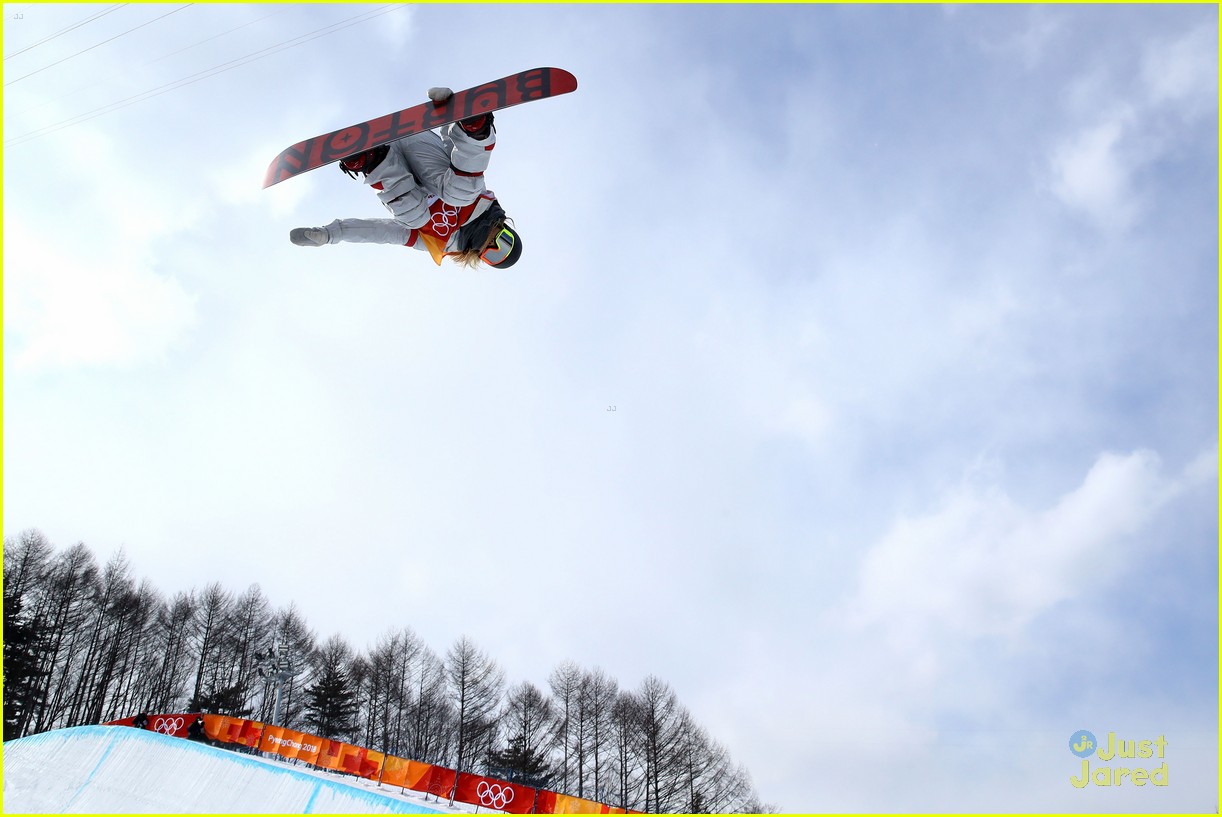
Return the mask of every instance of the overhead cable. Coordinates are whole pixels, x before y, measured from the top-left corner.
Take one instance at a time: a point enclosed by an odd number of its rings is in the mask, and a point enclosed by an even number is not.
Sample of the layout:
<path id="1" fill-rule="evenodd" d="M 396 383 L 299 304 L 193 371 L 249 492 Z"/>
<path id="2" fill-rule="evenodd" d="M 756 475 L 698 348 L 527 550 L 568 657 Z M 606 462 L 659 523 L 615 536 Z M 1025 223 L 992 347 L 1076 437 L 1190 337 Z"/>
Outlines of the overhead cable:
<path id="1" fill-rule="evenodd" d="M 187 4 L 102 41 L 27 74 L 5 83 L 3 87 L 7 87 L 44 71 L 112 41 L 178 12 L 195 4 Z"/>
<path id="2" fill-rule="evenodd" d="M 95 14 L 77 23 L 68 26 L 30 45 L 4 57 L 4 60 L 7 60 L 52 40 L 68 32 L 113 12 L 129 4 L 123 3 L 111 7 Z"/>
<path id="3" fill-rule="evenodd" d="M 403 4 L 396 4 L 354 16 L 314 31 L 196 73 L 183 78 L 50 125 L 26 133 L 5 141 L 4 147 L 16 146 L 107 113 L 194 83 L 321 37 L 366 21 L 400 8 Z"/>

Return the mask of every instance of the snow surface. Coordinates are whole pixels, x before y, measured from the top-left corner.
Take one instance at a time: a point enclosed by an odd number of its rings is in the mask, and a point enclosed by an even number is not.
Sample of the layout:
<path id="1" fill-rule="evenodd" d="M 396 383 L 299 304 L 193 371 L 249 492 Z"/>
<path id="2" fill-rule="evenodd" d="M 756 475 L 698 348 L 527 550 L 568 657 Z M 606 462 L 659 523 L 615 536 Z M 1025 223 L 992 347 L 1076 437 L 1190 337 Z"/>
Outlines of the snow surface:
<path id="1" fill-rule="evenodd" d="M 309 768 L 123 726 L 82 726 L 42 733 L 3 743 L 3 812 L 80 813 L 406 813 L 427 814 L 473 812 L 477 807 L 444 801 L 395 787 L 378 787 L 376 782 Z"/>

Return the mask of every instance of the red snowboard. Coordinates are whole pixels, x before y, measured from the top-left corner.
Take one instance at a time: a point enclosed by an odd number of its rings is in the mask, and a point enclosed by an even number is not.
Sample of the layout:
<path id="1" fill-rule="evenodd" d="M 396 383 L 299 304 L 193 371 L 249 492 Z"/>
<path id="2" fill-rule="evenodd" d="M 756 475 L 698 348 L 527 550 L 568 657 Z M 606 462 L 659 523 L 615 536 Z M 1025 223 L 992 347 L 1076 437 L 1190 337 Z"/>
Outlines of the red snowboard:
<path id="1" fill-rule="evenodd" d="M 427 102 L 365 122 L 305 140 L 282 151 L 269 166 L 263 184 L 264 189 L 287 179 L 371 148 L 472 116 L 574 91 L 577 86 L 576 78 L 568 72 L 558 68 L 536 68 L 456 93 L 442 105 Z"/>

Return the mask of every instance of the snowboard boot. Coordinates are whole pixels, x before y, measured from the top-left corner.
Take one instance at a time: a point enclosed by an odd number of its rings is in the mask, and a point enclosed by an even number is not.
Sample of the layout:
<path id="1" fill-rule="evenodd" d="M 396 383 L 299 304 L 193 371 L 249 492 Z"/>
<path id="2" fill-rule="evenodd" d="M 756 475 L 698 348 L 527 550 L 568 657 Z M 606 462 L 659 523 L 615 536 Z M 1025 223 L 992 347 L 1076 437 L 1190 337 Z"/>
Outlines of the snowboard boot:
<path id="1" fill-rule="evenodd" d="M 311 246 L 316 247 L 325 245 L 330 243 L 330 235 L 326 227 L 320 227 L 316 228 L 295 228 L 290 231 L 290 241 L 294 244 L 300 246 Z"/>
<path id="2" fill-rule="evenodd" d="M 488 138 L 492 132 L 494 118 L 492 113 L 490 112 L 459 121 L 459 125 L 465 133 L 473 139 L 482 141 Z"/>

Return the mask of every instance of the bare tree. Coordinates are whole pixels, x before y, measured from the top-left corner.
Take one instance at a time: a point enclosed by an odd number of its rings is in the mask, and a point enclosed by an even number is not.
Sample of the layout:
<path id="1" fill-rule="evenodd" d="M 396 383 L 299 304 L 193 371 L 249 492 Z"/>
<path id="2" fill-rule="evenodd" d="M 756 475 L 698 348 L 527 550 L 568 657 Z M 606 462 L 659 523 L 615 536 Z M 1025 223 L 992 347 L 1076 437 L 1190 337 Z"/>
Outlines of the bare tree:
<path id="1" fill-rule="evenodd" d="M 444 762 L 448 756 L 457 718 L 448 696 L 446 666 L 431 649 L 423 648 L 412 679 L 415 697 L 409 713 L 410 737 L 403 744 L 410 749 L 410 756 L 423 762 L 434 763 Z"/>
<path id="2" fill-rule="evenodd" d="M 222 684 L 220 668 L 222 663 L 221 651 L 226 639 L 225 629 L 233 602 L 232 593 L 224 589 L 218 581 L 205 586 L 196 605 L 195 652 L 197 659 L 194 686 L 191 698 L 187 705 L 190 710 L 216 710 L 214 702 Z"/>
<path id="3" fill-rule="evenodd" d="M 685 804 L 683 810 L 688 813 L 707 813 L 714 793 L 711 788 L 726 771 L 724 760 L 711 743 L 704 729 L 697 724 L 686 709 L 680 713 L 677 729 L 676 753 L 679 762 L 678 769 L 682 773 Z"/>
<path id="4" fill-rule="evenodd" d="M 506 749 L 491 754 L 490 763 L 497 767 L 489 772 L 523 784 L 539 788 L 549 785 L 553 772 L 548 758 L 554 738 L 557 719 L 554 703 L 533 683 L 522 681 L 509 689 L 501 719 L 507 743 Z"/>
<path id="5" fill-rule="evenodd" d="M 400 689 L 395 673 L 398 666 L 400 643 L 400 633 L 387 633 L 380 637 L 369 653 L 367 660 L 368 670 L 363 674 L 360 694 L 365 745 L 375 747 L 384 753 L 393 754 L 398 751 L 393 729 L 401 712 L 398 696 Z"/>
<path id="6" fill-rule="evenodd" d="M 106 685 L 99 690 L 98 720 L 109 720 L 146 708 L 136 701 L 146 701 L 153 681 L 155 660 L 153 652 L 155 641 L 154 629 L 159 611 L 165 606 L 165 602 L 149 581 L 145 580 L 134 590 L 125 592 L 108 615 L 114 620 L 113 643 L 106 667 Z"/>
<path id="7" fill-rule="evenodd" d="M 585 797 L 587 791 L 597 797 L 602 797 L 605 767 L 608 757 L 608 748 L 611 735 L 610 725 L 612 708 L 618 693 L 618 683 L 599 667 L 582 675 L 578 699 L 581 727 L 578 731 L 580 763 L 579 796 Z"/>
<path id="8" fill-rule="evenodd" d="M 645 811 L 653 813 L 666 812 L 679 810 L 677 800 L 681 785 L 677 750 L 682 709 L 676 694 L 668 684 L 651 675 L 645 678 L 638 693 L 642 745 L 645 767 Z"/>
<path id="9" fill-rule="evenodd" d="M 68 716 L 75 676 L 79 673 L 87 627 L 93 609 L 92 596 L 98 581 L 98 568 L 92 552 L 82 543 L 77 543 L 62 553 L 54 560 L 34 615 L 44 622 L 47 642 L 40 664 L 40 673 L 45 685 L 43 697 L 30 731 L 39 732 L 54 728 L 74 725 Z"/>
<path id="10" fill-rule="evenodd" d="M 636 693 L 622 690 L 616 697 L 611 710 L 610 728 L 612 736 L 611 744 L 613 755 L 614 790 L 618 798 L 619 808 L 640 810 L 642 790 L 645 778 L 642 754 L 639 748 L 644 745 L 641 717 L 641 703 Z"/>
<path id="11" fill-rule="evenodd" d="M 121 598 L 130 588 L 131 581 L 127 565 L 121 554 L 109 561 L 103 571 L 87 589 L 87 620 L 84 640 L 81 646 L 83 657 L 72 683 L 72 692 L 67 714 L 67 725 L 99 722 L 101 715 L 101 699 L 105 692 L 106 679 L 103 675 L 103 666 L 112 647 L 109 629 L 116 617 L 107 616 L 116 611 L 111 607 L 122 602 Z"/>
<path id="12" fill-rule="evenodd" d="M 97 657 L 96 670 L 92 688 L 88 692 L 88 702 L 84 712 L 84 722 L 97 723 L 115 716 L 118 708 L 108 704 L 114 695 L 114 685 L 121 682 L 137 651 L 147 625 L 153 614 L 156 600 L 140 594 L 135 588 L 130 563 L 121 549 L 107 564 L 103 574 L 103 593 L 99 600 Z"/>
<path id="13" fill-rule="evenodd" d="M 156 617 L 155 630 L 154 662 L 156 667 L 154 681 L 143 704 L 137 708 L 152 711 L 168 711 L 179 707 L 186 708 L 186 690 L 190 674 L 189 659 L 189 649 L 195 626 L 195 599 L 193 593 L 179 592 L 170 602 L 159 609 Z"/>
<path id="14" fill-rule="evenodd" d="M 446 670 L 452 700 L 455 706 L 457 718 L 457 743 L 455 755 L 455 768 L 460 772 L 473 770 L 478 759 L 485 758 L 493 747 L 498 727 L 498 714 L 504 687 L 504 674 L 493 659 L 466 636 L 461 636 L 447 653 Z"/>
<path id="15" fill-rule="evenodd" d="M 36 529 L 27 529 L 18 536 L 4 539 L 3 548 L 3 564 L 4 596 L 9 597 L 20 597 L 27 600 L 42 585 L 51 566 L 55 548 L 42 532 Z"/>
<path id="16" fill-rule="evenodd" d="M 399 755 L 411 748 L 413 727 L 419 714 L 420 700 L 416 684 L 425 661 L 427 648 L 411 628 L 405 628 L 381 635 L 367 656 L 367 672 L 362 677 L 362 703 L 364 714 L 362 720 L 367 744 L 389 754 Z"/>
<path id="17" fill-rule="evenodd" d="M 579 710 L 578 701 L 581 685 L 582 671 L 574 662 L 565 661 L 553 670 L 548 679 L 550 689 L 556 702 L 558 721 L 555 740 L 560 752 L 560 775 L 559 788 L 562 793 L 572 792 L 570 781 L 579 778 L 580 774 L 573 774 L 573 765 L 570 752 L 574 735 L 580 731 L 575 728 Z"/>
<path id="18" fill-rule="evenodd" d="M 429 651 L 418 635 L 409 627 L 404 627 L 395 634 L 389 646 L 387 659 L 388 685 L 388 695 L 393 714 L 386 727 L 393 753 L 398 754 L 402 752 L 407 743 L 405 739 L 409 724 L 413 721 L 414 712 L 421 704 L 413 679 L 416 669 L 426 661 Z"/>
<path id="19" fill-rule="evenodd" d="M 218 683 L 223 693 L 224 705 L 231 715 L 245 717 L 255 712 L 255 698 L 261 686 L 258 674 L 259 655 L 271 646 L 273 617 L 270 604 L 258 584 L 252 584 L 229 608 L 225 626 L 222 663 L 223 679 Z"/>

